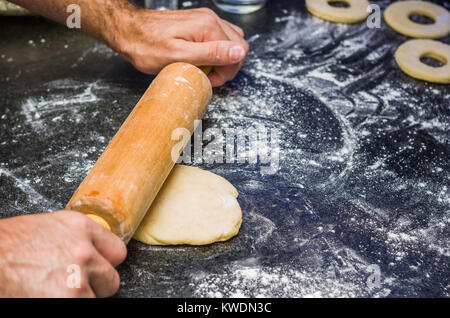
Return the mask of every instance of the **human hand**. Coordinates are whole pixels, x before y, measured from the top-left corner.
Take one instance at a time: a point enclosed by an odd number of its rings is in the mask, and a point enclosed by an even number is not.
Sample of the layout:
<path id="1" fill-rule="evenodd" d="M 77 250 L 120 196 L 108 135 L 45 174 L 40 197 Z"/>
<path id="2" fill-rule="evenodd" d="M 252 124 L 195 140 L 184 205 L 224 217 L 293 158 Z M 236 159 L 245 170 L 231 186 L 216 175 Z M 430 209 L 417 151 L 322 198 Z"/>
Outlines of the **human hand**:
<path id="1" fill-rule="evenodd" d="M 126 246 L 119 238 L 96 223 L 81 213 L 69 211 L 59 211 L 55 212 L 22 216 L 0 220 L 0 297 L 105 297 L 113 295 L 119 289 L 120 279 L 114 267 L 121 263 L 126 257 Z M 80 276 L 79 287 L 68 284 L 68 280 L 71 273 L 69 269 L 72 264 L 78 265 L 80 269 Z"/>
<path id="2" fill-rule="evenodd" d="M 218 17 L 212 10 L 204 8 L 198 9 L 170 11 L 163 11 L 132 8 L 128 7 L 118 11 L 116 16 L 112 18 L 115 22 L 113 27 L 106 28 L 103 37 L 104 41 L 142 72 L 154 74 L 168 64 L 179 61 L 190 63 L 198 66 L 203 65 L 215 66 L 209 76 L 212 86 L 219 86 L 234 78 L 241 67 L 249 49 L 249 45 L 244 39 L 244 33 L 242 29 Z"/>

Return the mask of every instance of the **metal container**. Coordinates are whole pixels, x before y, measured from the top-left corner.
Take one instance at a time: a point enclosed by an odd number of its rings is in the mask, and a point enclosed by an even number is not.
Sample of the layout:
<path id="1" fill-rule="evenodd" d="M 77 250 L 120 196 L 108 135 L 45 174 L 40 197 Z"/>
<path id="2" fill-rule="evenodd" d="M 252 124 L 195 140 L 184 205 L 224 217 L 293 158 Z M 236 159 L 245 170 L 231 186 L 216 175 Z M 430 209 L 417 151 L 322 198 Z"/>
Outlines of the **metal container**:
<path id="1" fill-rule="evenodd" d="M 213 2 L 217 7 L 226 12 L 238 14 L 246 14 L 254 12 L 262 8 L 265 4 L 267 0 L 213 0 Z"/>
<path id="2" fill-rule="evenodd" d="M 174 10 L 178 9 L 178 0 L 145 0 L 145 8 L 148 8 L 160 10 Z"/>

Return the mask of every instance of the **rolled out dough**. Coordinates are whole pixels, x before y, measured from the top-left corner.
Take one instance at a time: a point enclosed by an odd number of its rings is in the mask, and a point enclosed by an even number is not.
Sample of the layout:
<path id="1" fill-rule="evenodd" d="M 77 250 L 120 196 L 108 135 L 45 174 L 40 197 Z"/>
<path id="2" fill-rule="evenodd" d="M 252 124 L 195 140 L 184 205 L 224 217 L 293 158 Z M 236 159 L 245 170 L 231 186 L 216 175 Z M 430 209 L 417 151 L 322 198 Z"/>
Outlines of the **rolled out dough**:
<path id="1" fill-rule="evenodd" d="M 134 235 L 135 239 L 150 245 L 177 245 L 181 244 L 198 245 L 208 244 L 219 241 L 225 241 L 236 235 L 239 231 L 242 220 L 242 215 L 240 207 L 237 201 L 238 192 L 233 185 L 223 178 L 215 174 L 198 168 L 181 165 L 176 165 L 168 177 Z"/>
<path id="2" fill-rule="evenodd" d="M 4 0 L 0 0 L 0 15 L 9 15 L 16 16 L 29 15 L 30 13 L 29 11 L 19 6 Z"/>

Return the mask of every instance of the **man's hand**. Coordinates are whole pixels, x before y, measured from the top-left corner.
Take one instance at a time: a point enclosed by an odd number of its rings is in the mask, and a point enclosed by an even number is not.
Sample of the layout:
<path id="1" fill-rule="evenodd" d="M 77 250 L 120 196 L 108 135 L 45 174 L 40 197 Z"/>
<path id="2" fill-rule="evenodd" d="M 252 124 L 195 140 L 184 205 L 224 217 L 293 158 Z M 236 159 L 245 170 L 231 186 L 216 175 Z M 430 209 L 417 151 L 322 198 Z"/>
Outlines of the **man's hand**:
<path id="1" fill-rule="evenodd" d="M 210 9 L 203 8 L 199 9 L 172 11 L 163 11 L 139 9 L 129 10 L 118 14 L 122 16 L 117 19 L 118 23 L 115 30 L 106 31 L 104 36 L 107 43 L 135 66 L 139 70 L 146 73 L 155 74 L 166 65 L 175 62 L 180 61 L 198 65 L 208 65 L 215 66 L 213 72 L 208 76 L 213 86 L 223 85 L 227 81 L 232 80 L 240 69 L 249 49 L 249 45 L 244 39 L 244 33 L 242 29 L 220 18 Z"/>
<path id="2" fill-rule="evenodd" d="M 22 216 L 0 220 L 0 297 L 105 297 L 113 295 L 118 289 L 120 281 L 118 273 L 114 268 L 126 258 L 126 246 L 119 238 L 96 223 L 81 213 L 68 211 L 56 212 Z M 77 280 L 77 273 L 72 271 L 74 267 L 80 268 L 79 287 Z"/>
<path id="3" fill-rule="evenodd" d="M 186 62 L 196 65 L 206 65 L 215 66 L 209 77 L 213 86 L 218 86 L 234 78 L 247 54 L 250 46 L 244 39 L 244 34 L 242 29 L 218 17 L 212 10 L 204 8 L 199 9 L 168 11 L 162 11 L 137 8 L 126 0 L 9 0 L 43 16 L 64 24 L 70 13 L 66 12 L 68 4 L 79 4 L 81 11 L 81 27 L 82 31 L 104 42 L 119 53 L 141 71 L 146 73 L 155 74 L 166 65 L 175 62 Z"/>

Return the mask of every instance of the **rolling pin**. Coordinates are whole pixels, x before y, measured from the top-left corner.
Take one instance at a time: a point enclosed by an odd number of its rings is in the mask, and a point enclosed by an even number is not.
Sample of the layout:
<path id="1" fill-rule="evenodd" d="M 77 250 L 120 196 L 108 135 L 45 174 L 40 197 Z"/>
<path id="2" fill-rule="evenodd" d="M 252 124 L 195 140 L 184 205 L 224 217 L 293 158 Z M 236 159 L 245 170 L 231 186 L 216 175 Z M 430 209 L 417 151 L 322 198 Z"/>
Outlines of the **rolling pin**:
<path id="1" fill-rule="evenodd" d="M 165 67 L 154 80 L 132 111 L 67 204 L 67 209 L 82 212 L 101 225 L 110 230 L 127 243 L 139 225 L 175 163 L 172 158 L 172 147 L 181 141 L 171 139 L 174 129 L 185 128 L 192 134 L 194 129 L 194 121 L 201 118 L 211 98 L 212 92 L 210 81 L 205 73 L 211 71 L 206 67 L 203 71 L 192 65 L 185 63 L 175 63 Z"/>

